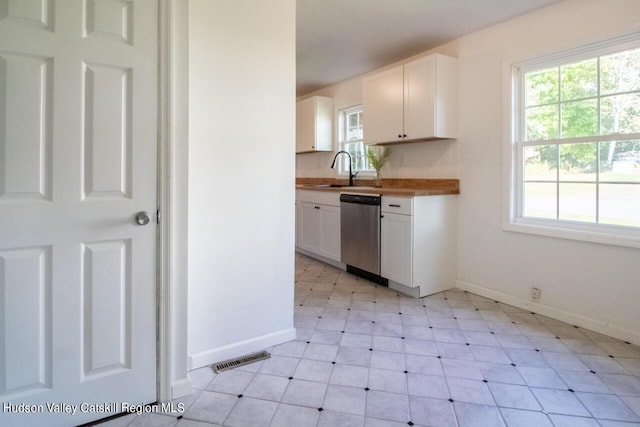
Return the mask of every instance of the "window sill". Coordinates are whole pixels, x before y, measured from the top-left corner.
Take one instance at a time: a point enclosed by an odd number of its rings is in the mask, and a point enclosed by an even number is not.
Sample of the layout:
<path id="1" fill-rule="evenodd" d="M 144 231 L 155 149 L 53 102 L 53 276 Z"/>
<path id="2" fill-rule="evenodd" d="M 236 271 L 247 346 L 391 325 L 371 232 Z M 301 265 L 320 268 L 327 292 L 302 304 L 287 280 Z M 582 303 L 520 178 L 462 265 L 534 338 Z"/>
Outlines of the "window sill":
<path id="1" fill-rule="evenodd" d="M 502 228 L 506 231 L 515 232 L 550 237 L 588 242 L 593 243 L 635 248 L 640 248 L 640 231 L 624 228 L 600 226 L 590 226 L 586 224 L 579 224 L 568 222 L 560 222 L 520 218 L 505 223 Z"/>

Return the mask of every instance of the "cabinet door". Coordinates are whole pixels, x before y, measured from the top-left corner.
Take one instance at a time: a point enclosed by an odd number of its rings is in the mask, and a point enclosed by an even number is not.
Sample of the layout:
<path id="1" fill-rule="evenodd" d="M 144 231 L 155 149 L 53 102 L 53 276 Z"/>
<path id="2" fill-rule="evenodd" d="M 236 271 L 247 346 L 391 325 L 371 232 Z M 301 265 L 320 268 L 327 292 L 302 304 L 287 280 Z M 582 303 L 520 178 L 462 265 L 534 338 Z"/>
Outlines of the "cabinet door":
<path id="1" fill-rule="evenodd" d="M 315 140 L 315 103 L 313 97 L 305 100 L 301 101 L 296 104 L 296 152 L 308 152 L 314 150 Z"/>
<path id="2" fill-rule="evenodd" d="M 404 131 L 406 135 L 406 139 L 415 139 L 435 137 L 435 58 L 433 55 L 415 61 L 405 65 L 404 70 Z"/>
<path id="3" fill-rule="evenodd" d="M 387 71 L 372 76 L 365 79 L 363 85 L 363 122 L 364 142 L 367 144 L 402 140 L 404 135 L 403 126 L 403 67 L 399 66 Z"/>
<path id="4" fill-rule="evenodd" d="M 381 221 L 381 275 L 388 279 L 409 287 L 413 287 L 413 274 L 412 251 L 413 245 L 412 216 L 406 215 L 383 213 Z"/>
<path id="5" fill-rule="evenodd" d="M 320 205 L 320 220 L 321 226 L 320 247 L 321 255 L 339 262 L 341 258 L 340 211 L 339 207 Z"/>
<path id="6" fill-rule="evenodd" d="M 306 250 L 316 253 L 320 253 L 321 229 L 320 205 L 304 202 L 300 202 L 299 213 L 300 211 L 299 232 L 299 247 Z"/>

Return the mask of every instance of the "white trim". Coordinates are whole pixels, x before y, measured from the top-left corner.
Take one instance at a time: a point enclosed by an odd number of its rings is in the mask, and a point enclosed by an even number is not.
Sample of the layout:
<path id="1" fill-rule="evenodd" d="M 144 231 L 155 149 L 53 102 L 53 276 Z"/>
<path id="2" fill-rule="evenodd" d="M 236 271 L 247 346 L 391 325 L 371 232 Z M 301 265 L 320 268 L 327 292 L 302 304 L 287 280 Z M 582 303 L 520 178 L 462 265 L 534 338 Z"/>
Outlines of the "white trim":
<path id="1" fill-rule="evenodd" d="M 522 108 L 524 86 L 521 80 L 525 72 L 588 58 L 596 57 L 623 50 L 640 47 L 640 33 L 636 31 L 601 40 L 588 42 L 578 46 L 573 45 L 545 53 L 537 53 L 524 58 L 505 60 L 503 64 L 503 115 L 504 119 L 503 136 L 504 140 L 503 151 L 503 231 L 519 232 L 557 238 L 576 240 L 594 243 L 628 247 L 640 248 L 640 229 L 633 227 L 612 226 L 604 224 L 597 224 L 552 220 L 546 221 L 541 219 L 522 217 L 522 191 L 523 177 L 521 148 L 527 146 L 580 142 L 607 141 L 625 139 L 637 139 L 639 134 L 607 135 L 581 138 L 557 139 L 541 141 L 524 141 L 524 131 L 521 127 L 524 122 L 524 108 Z"/>
<path id="2" fill-rule="evenodd" d="M 267 348 L 293 340 L 297 337 L 295 328 L 290 328 L 238 342 L 224 346 L 200 352 L 189 356 L 189 370 L 195 369 L 213 364 L 228 359 L 245 355 L 257 351 L 263 350 Z"/>
<path id="3" fill-rule="evenodd" d="M 187 295 L 187 232 L 186 211 L 188 119 L 188 61 L 188 2 L 181 0 L 159 0 L 159 125 L 159 153 L 158 166 L 160 219 L 157 276 L 158 280 L 157 295 L 158 312 L 157 317 L 157 400 L 164 402 L 191 394 L 190 381 L 187 374 Z"/>
<path id="4" fill-rule="evenodd" d="M 191 386 L 191 382 L 188 376 L 181 380 L 175 381 L 171 384 L 171 395 L 175 397 L 172 398 L 176 399 L 182 397 L 187 396 L 193 393 Z"/>
<path id="5" fill-rule="evenodd" d="M 169 294 L 167 290 L 170 285 L 171 253 L 170 227 L 168 222 L 171 191 L 165 180 L 169 173 L 169 160 L 166 149 L 170 142 L 169 129 L 170 88 L 168 78 L 170 67 L 170 48 L 169 39 L 170 27 L 169 5 L 166 0 L 161 0 L 158 4 L 159 25 L 158 30 L 159 50 L 159 89 L 158 98 L 159 102 L 158 115 L 159 148 L 158 165 L 158 207 L 159 213 L 157 271 L 157 347 L 157 400 L 163 402 L 171 400 L 171 350 L 170 327 L 171 323 Z"/>
<path id="6" fill-rule="evenodd" d="M 463 290 L 529 311 L 546 316 L 609 336 L 640 345 L 640 331 L 627 329 L 592 319 L 573 313 L 562 310 L 546 305 L 534 302 L 469 282 L 458 280 L 456 283 L 456 288 Z"/>
<path id="7" fill-rule="evenodd" d="M 341 270 L 346 271 L 346 264 L 334 260 L 315 253 L 304 249 L 299 247 L 295 247 L 295 252 L 305 255 L 323 262 L 327 264 L 331 265 Z"/>

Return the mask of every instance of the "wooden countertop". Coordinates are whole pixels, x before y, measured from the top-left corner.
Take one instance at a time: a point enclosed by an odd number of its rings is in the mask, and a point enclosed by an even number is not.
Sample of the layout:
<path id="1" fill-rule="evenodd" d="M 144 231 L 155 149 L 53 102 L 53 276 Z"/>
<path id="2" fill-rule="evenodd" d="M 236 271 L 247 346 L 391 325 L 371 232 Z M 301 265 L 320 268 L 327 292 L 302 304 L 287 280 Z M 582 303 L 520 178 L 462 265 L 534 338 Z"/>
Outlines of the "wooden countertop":
<path id="1" fill-rule="evenodd" d="M 356 179 L 355 185 L 351 187 L 347 186 L 348 180 L 344 179 L 322 178 L 296 178 L 296 189 L 319 191 L 344 192 L 354 192 L 366 194 L 378 194 L 388 196 L 402 196 L 409 197 L 418 196 L 451 195 L 459 194 L 459 179 L 383 179 L 383 183 L 382 187 L 372 187 L 372 180 L 360 179 Z"/>

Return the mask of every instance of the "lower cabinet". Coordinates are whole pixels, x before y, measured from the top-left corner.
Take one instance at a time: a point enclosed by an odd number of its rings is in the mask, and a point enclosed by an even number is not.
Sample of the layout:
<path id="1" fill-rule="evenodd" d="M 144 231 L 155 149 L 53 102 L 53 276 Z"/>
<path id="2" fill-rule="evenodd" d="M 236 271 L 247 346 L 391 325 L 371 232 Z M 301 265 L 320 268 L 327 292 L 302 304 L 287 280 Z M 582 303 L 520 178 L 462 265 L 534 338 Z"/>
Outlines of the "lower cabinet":
<path id="1" fill-rule="evenodd" d="M 339 194 L 299 190 L 297 206 L 297 222 L 296 227 L 298 235 L 296 239 L 299 248 L 340 263 L 340 217 Z"/>
<path id="2" fill-rule="evenodd" d="M 413 217 L 409 215 L 405 215 L 386 212 L 383 211 L 381 221 L 381 276 L 407 286 L 412 286 L 413 282 L 413 261 L 412 257 L 413 249 Z"/>
<path id="3" fill-rule="evenodd" d="M 456 196 L 422 196 L 420 197 L 383 197 L 381 211 L 381 275 L 389 280 L 389 287 L 414 296 L 421 297 L 455 287 L 456 271 Z"/>

